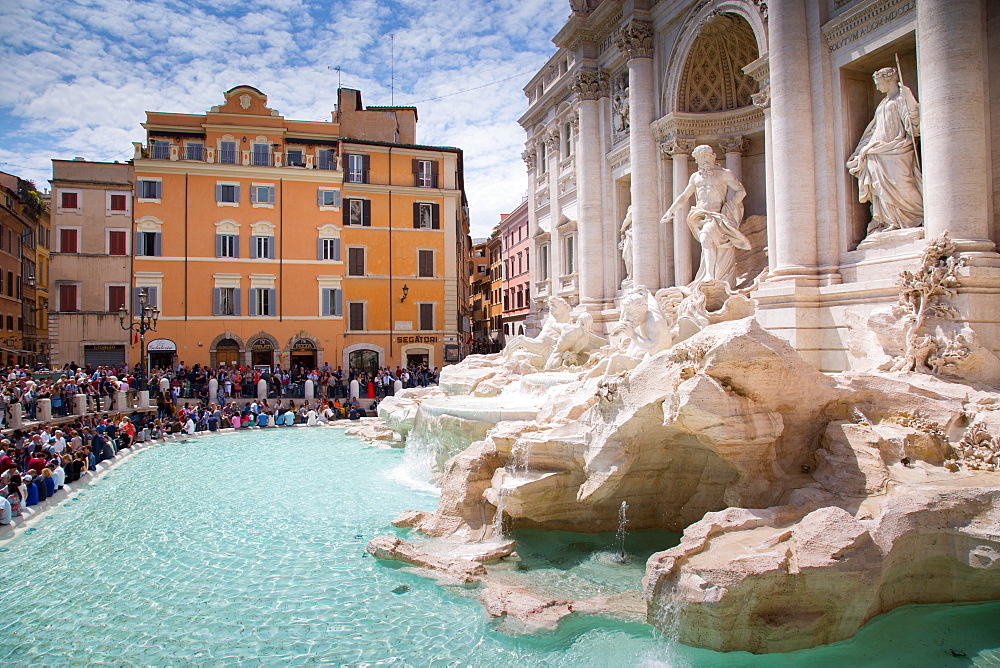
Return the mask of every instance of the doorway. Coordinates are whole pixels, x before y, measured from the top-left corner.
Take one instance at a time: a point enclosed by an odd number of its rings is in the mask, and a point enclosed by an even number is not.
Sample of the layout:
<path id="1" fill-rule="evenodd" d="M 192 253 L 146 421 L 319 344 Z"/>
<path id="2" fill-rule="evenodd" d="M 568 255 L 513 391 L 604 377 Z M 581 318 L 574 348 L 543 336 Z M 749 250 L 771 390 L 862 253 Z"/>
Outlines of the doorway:
<path id="1" fill-rule="evenodd" d="M 266 366 L 269 370 L 273 370 L 274 358 L 274 345 L 269 339 L 259 338 L 252 342 L 251 347 L 251 362 L 253 367 L 259 367 Z"/>
<path id="2" fill-rule="evenodd" d="M 233 339 L 223 339 L 216 345 L 216 361 L 218 366 L 232 368 L 239 365 L 239 346 Z"/>
<path id="3" fill-rule="evenodd" d="M 311 370 L 317 368 L 317 351 L 313 342 L 307 339 L 297 339 L 293 344 L 290 352 L 291 364 L 292 368 L 300 366 L 307 370 Z"/>
<path id="4" fill-rule="evenodd" d="M 371 377 L 378 371 L 378 365 L 379 357 L 377 352 L 372 350 L 357 350 L 349 353 L 348 359 L 349 369 L 357 372 L 364 372 Z"/>
<path id="5" fill-rule="evenodd" d="M 406 356 L 406 365 L 409 367 L 417 367 L 428 364 L 429 355 L 428 351 L 421 349 L 417 349 L 415 350 L 407 351 Z"/>

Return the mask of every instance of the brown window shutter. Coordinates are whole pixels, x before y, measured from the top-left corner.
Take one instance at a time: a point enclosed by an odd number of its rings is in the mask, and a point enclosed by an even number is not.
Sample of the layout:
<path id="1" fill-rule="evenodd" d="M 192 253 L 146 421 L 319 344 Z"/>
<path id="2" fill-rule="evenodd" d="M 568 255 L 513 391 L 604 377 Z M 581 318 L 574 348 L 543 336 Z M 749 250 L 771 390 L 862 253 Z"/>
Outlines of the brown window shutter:
<path id="1" fill-rule="evenodd" d="M 371 200 L 363 200 L 363 226 L 371 226 Z M 367 155 L 366 158 L 367 161 Z"/>
<path id="2" fill-rule="evenodd" d="M 363 183 L 370 183 L 370 155 L 366 154 L 362 156 L 363 164 Z"/>
<path id="3" fill-rule="evenodd" d="M 345 227 L 350 224 L 350 219 L 351 199 L 346 199 L 343 201 L 342 212 L 342 225 Z"/>
<path id="4" fill-rule="evenodd" d="M 431 161 L 432 184 L 431 184 L 433 188 L 439 188 L 439 166 L 437 160 Z"/>
<path id="5" fill-rule="evenodd" d="M 413 207 L 413 226 L 416 230 L 420 228 L 420 218 L 419 220 L 420 212 L 420 202 L 414 202 Z"/>
<path id="6" fill-rule="evenodd" d="M 431 204 L 432 212 L 432 229 L 440 229 L 439 204 Z"/>
<path id="7" fill-rule="evenodd" d="M 420 160 L 415 157 L 412 161 L 412 169 L 414 180 L 414 186 L 418 187 L 422 184 L 420 184 L 419 176 Z"/>

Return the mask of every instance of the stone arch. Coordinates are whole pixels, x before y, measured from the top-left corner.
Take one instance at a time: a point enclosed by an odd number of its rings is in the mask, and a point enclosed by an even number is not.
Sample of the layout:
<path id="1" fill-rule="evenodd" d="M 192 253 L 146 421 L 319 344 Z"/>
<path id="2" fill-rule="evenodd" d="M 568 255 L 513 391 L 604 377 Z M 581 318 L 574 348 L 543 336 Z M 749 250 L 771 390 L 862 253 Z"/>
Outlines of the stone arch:
<path id="1" fill-rule="evenodd" d="M 320 339 L 305 330 L 300 330 L 298 333 L 294 334 L 289 338 L 285 348 L 290 349 L 298 339 L 304 339 L 309 340 L 317 351 L 322 350 L 322 346 L 320 343 Z"/>
<path id="2" fill-rule="evenodd" d="M 230 339 L 236 342 L 239 346 L 241 351 L 245 349 L 246 345 L 245 341 L 237 335 L 227 330 L 214 338 L 210 345 L 210 350 L 215 350 L 219 343 L 220 342 L 225 339 Z"/>
<path id="3" fill-rule="evenodd" d="M 682 25 L 677 42 L 672 49 L 664 73 L 663 92 L 661 101 L 663 114 L 676 111 L 689 112 L 680 105 L 692 96 L 682 94 L 682 85 L 689 93 L 691 73 L 689 59 L 697 52 L 709 56 L 713 41 L 718 49 L 720 44 L 727 46 L 728 60 L 719 54 L 719 62 L 727 60 L 732 63 L 734 53 L 744 53 L 735 59 L 746 59 L 746 43 L 751 36 L 756 45 L 756 56 L 747 62 L 734 64 L 726 68 L 725 74 L 732 79 L 728 82 L 721 82 L 720 88 L 728 84 L 731 91 L 740 90 L 739 82 L 748 85 L 756 92 L 756 86 L 752 78 L 746 76 L 740 69 L 768 51 L 767 27 L 758 5 L 750 0 L 701 0 L 692 10 Z M 726 34 L 725 27 L 736 28 L 736 34 Z M 714 70 L 718 73 L 719 68 L 707 68 L 704 74 Z M 738 105 L 715 110 L 737 108 Z M 715 82 L 708 82 L 711 89 Z M 711 98 L 711 93 L 703 97 Z"/>

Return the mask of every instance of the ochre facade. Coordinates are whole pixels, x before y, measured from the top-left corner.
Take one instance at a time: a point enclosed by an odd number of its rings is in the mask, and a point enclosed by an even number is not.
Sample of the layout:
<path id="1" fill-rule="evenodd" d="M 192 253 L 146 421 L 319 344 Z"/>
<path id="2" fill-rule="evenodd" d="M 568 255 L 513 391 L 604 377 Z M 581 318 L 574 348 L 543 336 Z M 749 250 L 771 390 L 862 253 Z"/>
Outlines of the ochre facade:
<path id="1" fill-rule="evenodd" d="M 235 365 L 376 367 L 424 361 L 432 367 L 461 358 L 460 324 L 455 301 L 465 277 L 457 270 L 469 228 L 462 184 L 462 155 L 460 149 L 400 143 L 399 139 L 415 140 L 416 109 L 408 108 L 363 109 L 358 91 L 340 89 L 338 106 L 329 122 L 289 121 L 267 107 L 265 95 L 249 85 L 227 90 L 225 103 L 202 115 L 149 112 L 145 125 L 149 142 L 136 146 L 135 173 L 136 183 L 132 309 L 142 288 L 161 312 L 155 333 L 148 334 L 150 365 L 185 364 Z M 341 136 L 347 125 L 360 139 Z M 387 133 L 387 117 L 401 131 Z M 139 346 L 133 346 L 131 360 L 140 358 Z"/>

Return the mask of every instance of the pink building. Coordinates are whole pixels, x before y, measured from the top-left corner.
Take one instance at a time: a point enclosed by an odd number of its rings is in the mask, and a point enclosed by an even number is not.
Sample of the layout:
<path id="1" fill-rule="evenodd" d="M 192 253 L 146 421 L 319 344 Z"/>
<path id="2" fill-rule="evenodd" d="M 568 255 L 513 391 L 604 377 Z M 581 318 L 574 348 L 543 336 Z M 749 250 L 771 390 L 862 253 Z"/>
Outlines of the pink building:
<path id="1" fill-rule="evenodd" d="M 500 250 L 502 264 L 503 334 L 505 341 L 516 335 L 526 333 L 525 320 L 530 311 L 530 269 L 528 223 L 528 203 L 526 199 L 510 213 L 503 216 L 499 225 L 502 242 Z"/>

